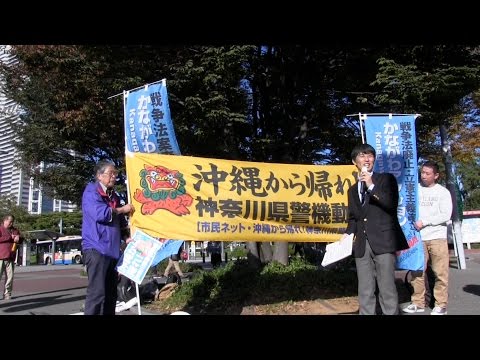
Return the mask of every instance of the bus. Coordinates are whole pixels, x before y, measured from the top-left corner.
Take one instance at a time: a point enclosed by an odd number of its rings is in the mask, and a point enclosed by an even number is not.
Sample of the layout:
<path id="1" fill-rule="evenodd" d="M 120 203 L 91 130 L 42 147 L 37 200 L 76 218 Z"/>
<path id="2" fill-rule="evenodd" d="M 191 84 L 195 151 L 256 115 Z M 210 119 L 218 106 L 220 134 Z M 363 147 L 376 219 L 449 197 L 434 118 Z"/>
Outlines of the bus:
<path id="1" fill-rule="evenodd" d="M 81 250 L 81 244 L 82 240 L 81 236 L 64 236 L 58 238 L 55 242 L 55 264 L 80 264 L 83 262 L 83 258 Z M 52 264 L 52 240 L 42 240 L 36 242 L 37 262 L 42 261 L 43 264 Z"/>

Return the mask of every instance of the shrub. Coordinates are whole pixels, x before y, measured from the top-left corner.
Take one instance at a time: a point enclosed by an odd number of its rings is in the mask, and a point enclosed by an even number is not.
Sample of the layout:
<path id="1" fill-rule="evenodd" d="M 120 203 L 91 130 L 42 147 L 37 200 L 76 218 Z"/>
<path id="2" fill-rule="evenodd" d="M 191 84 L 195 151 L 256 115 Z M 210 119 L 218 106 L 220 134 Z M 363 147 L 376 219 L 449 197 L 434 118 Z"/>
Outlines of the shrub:
<path id="1" fill-rule="evenodd" d="M 247 249 L 243 246 L 238 246 L 234 248 L 233 249 L 232 251 L 228 250 L 227 249 L 226 253 L 229 259 L 243 259 L 247 257 Z"/>
<path id="2" fill-rule="evenodd" d="M 211 271 L 201 271 L 190 281 L 182 284 L 180 288 L 170 298 L 153 303 L 152 306 L 164 311 L 186 310 L 191 313 L 239 313 L 245 305 L 277 302 L 293 300 L 306 300 L 344 296 L 351 296 L 356 294 L 357 284 L 356 273 L 347 267 L 329 270 L 321 269 L 301 259 L 293 259 L 288 266 L 273 262 L 258 269 L 250 267 L 247 260 L 239 259 L 224 266 Z"/>

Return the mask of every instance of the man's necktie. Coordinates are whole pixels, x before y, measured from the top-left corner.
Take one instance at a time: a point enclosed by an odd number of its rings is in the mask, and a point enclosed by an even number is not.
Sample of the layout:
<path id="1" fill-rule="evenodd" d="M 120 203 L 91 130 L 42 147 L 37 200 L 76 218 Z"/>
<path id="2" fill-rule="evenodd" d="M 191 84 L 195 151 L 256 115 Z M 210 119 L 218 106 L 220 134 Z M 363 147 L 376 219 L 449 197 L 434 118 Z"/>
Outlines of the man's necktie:
<path id="1" fill-rule="evenodd" d="M 368 192 L 367 194 L 366 188 L 362 182 L 361 185 L 361 202 L 362 206 L 366 203 L 366 199 Z"/>

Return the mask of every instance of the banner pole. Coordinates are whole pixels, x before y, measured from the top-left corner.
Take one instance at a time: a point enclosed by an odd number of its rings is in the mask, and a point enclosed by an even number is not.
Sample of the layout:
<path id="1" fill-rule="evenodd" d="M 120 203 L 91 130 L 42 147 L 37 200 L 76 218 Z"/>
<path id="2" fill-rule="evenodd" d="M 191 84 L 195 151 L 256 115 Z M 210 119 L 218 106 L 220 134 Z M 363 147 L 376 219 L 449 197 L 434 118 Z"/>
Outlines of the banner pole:
<path id="1" fill-rule="evenodd" d="M 138 315 L 141 315 L 141 310 L 140 299 L 139 290 L 139 286 L 137 282 L 135 282 L 136 286 L 136 290 L 137 302 Z"/>
<path id="2" fill-rule="evenodd" d="M 363 121 L 366 120 L 367 116 L 366 114 L 362 115 L 363 114 L 359 112 L 358 117 L 359 115 L 359 120 L 360 128 L 361 132 L 362 144 L 365 144 L 365 136 L 363 128 Z"/>
<path id="3" fill-rule="evenodd" d="M 164 79 L 150 83 L 148 83 L 144 85 L 137 87 L 133 89 L 128 90 L 130 91 L 134 91 L 146 86 L 153 85 L 162 82 L 164 85 L 165 86 L 166 81 L 165 77 Z M 107 100 L 121 95 L 125 93 L 125 89 L 123 92 L 124 93 L 119 93 L 108 97 Z"/>
<path id="4" fill-rule="evenodd" d="M 124 109 L 124 118 L 125 140 L 125 165 L 126 163 L 126 159 L 128 150 L 127 147 L 126 128 L 127 124 L 126 103 L 129 92 L 130 91 L 123 91 Z M 141 309 L 140 300 L 139 287 L 137 282 L 135 282 L 136 286 L 136 293 L 137 301 L 138 315 L 141 315 Z M 127 176 L 125 176 L 126 181 L 127 199 L 129 204 L 130 203 L 131 203 L 129 184 L 127 177 Z M 132 230 L 130 226 L 131 222 L 129 218 L 130 236 L 132 235 Z M 126 174 L 126 169 L 125 171 L 125 175 L 128 175 Z"/>
<path id="5" fill-rule="evenodd" d="M 124 90 L 123 92 L 123 96 L 124 104 L 123 102 L 124 110 L 124 123 L 125 151 L 125 171 L 126 183 L 127 197 L 128 203 L 131 203 L 130 192 L 128 180 L 126 176 L 127 175 L 126 166 L 126 157 L 128 156 L 127 139 L 126 130 L 127 132 L 127 115 L 126 111 L 127 108 L 126 103 L 129 93 L 130 92 Z"/>

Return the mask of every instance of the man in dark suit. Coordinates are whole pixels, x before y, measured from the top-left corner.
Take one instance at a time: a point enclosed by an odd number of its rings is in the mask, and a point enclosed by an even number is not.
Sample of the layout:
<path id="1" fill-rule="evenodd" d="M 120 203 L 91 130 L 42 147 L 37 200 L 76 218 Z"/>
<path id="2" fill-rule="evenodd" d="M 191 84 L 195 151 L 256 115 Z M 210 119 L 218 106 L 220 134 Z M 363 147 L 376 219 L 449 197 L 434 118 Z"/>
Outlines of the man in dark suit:
<path id="1" fill-rule="evenodd" d="M 376 309 L 376 300 L 375 291 L 378 284 L 379 302 L 384 315 L 398 315 L 398 295 L 395 283 L 395 277 L 396 251 L 409 248 L 407 242 L 397 218 L 398 194 L 398 185 L 394 175 L 387 173 L 373 173 L 376 153 L 374 148 L 368 144 L 356 145 L 351 154 L 352 161 L 359 171 L 358 180 L 348 191 L 348 224 L 345 234 L 354 234 L 353 254 L 356 262 L 358 285 L 359 315 L 375 315 Z"/>

